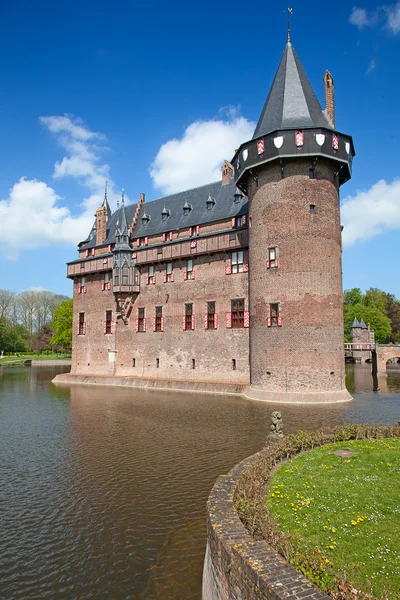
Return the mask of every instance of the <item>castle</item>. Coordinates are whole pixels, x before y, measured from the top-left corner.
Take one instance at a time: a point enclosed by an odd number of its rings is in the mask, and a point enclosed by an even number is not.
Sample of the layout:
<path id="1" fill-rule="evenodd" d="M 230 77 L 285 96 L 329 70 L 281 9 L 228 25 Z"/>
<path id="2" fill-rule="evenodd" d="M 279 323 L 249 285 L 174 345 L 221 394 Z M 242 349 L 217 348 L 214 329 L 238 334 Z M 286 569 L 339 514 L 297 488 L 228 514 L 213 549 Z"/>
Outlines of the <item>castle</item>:
<path id="1" fill-rule="evenodd" d="M 101 381 L 102 376 L 134 385 L 193 390 L 237 391 L 258 400 L 306 402 L 341 401 L 350 399 L 345 382 L 339 187 L 350 178 L 354 150 L 352 138 L 335 130 L 334 83 L 328 70 L 324 76 L 326 111 L 321 106 L 289 38 L 252 139 L 241 145 L 231 161 L 222 163 L 222 180 L 145 203 L 143 193 L 136 205 L 122 205 L 112 214 L 106 196 L 88 238 L 79 244 L 79 259 L 68 263 L 68 277 L 74 281 L 73 348 L 70 380 L 83 376 Z"/>

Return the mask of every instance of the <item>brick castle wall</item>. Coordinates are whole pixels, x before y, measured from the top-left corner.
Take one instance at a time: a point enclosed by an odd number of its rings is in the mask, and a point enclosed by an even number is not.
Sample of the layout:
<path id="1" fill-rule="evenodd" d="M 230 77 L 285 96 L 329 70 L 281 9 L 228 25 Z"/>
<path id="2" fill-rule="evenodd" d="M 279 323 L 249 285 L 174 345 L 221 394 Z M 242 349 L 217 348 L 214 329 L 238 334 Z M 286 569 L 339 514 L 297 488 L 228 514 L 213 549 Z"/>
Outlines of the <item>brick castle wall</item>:
<path id="1" fill-rule="evenodd" d="M 315 179 L 309 179 L 310 160 L 297 160 L 284 164 L 284 179 L 279 164 L 270 166 L 259 173 L 258 188 L 252 179 L 249 191 L 249 280 L 251 327 L 250 334 L 251 383 L 273 392 L 289 393 L 316 392 L 336 392 L 345 389 L 344 370 L 342 276 L 341 267 L 341 234 L 338 192 L 331 163 L 320 158 L 315 168 Z M 282 327 L 267 327 L 271 303 L 279 303 L 279 312 L 282 319 Z M 268 247 L 277 247 L 278 268 L 266 269 Z"/>

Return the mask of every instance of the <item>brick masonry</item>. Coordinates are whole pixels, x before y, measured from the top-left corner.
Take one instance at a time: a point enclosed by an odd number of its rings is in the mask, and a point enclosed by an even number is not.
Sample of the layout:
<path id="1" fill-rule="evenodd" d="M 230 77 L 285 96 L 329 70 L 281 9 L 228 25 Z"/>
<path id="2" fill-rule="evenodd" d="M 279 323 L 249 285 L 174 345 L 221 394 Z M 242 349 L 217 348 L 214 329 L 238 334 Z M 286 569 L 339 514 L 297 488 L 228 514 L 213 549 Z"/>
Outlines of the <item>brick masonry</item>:
<path id="1" fill-rule="evenodd" d="M 258 455 L 254 455 L 237 465 L 226 475 L 220 476 L 211 492 L 207 504 L 207 544 L 203 575 L 202 600 L 330 600 L 328 596 L 292 567 L 264 541 L 256 541 L 250 536 L 239 518 L 233 503 L 233 497 L 241 475 Z"/>

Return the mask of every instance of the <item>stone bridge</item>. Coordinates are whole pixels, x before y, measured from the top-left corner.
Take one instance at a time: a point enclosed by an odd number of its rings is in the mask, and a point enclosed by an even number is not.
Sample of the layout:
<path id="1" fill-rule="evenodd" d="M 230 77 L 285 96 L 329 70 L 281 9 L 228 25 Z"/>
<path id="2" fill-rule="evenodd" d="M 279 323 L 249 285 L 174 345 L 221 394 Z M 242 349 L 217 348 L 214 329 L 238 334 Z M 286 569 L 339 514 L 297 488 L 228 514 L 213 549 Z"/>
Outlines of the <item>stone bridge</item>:
<path id="1" fill-rule="evenodd" d="M 391 345 L 393 344 L 386 345 L 376 344 L 375 351 L 372 352 L 372 372 L 378 375 L 387 373 L 387 361 L 391 359 L 398 359 L 400 362 L 400 345 Z"/>

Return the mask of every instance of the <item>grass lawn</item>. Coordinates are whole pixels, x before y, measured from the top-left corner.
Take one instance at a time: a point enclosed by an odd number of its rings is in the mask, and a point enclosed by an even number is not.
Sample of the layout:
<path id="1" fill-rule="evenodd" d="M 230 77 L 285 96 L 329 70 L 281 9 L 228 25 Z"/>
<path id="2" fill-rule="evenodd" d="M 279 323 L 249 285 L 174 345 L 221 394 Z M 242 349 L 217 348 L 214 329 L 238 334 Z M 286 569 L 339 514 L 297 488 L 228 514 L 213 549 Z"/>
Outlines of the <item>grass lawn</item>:
<path id="1" fill-rule="evenodd" d="M 335 573 L 339 573 L 357 589 L 376 598 L 400 599 L 400 438 L 349 441 L 326 445 L 298 456 L 281 466 L 271 479 L 266 501 L 269 510 L 276 518 L 282 531 L 291 534 L 295 548 L 307 553 L 314 553 L 327 568 L 327 577 L 334 579 Z M 339 456 L 333 453 L 338 450 L 347 450 L 355 455 Z"/>
<path id="2" fill-rule="evenodd" d="M 0 359 L 0 365 L 3 364 L 13 362 L 21 361 L 21 364 L 25 360 L 44 360 L 42 361 L 49 360 L 68 360 L 71 358 L 71 354 L 51 354 L 47 355 L 43 354 L 20 354 L 17 356 L 10 355 L 3 357 L 5 358 Z"/>

